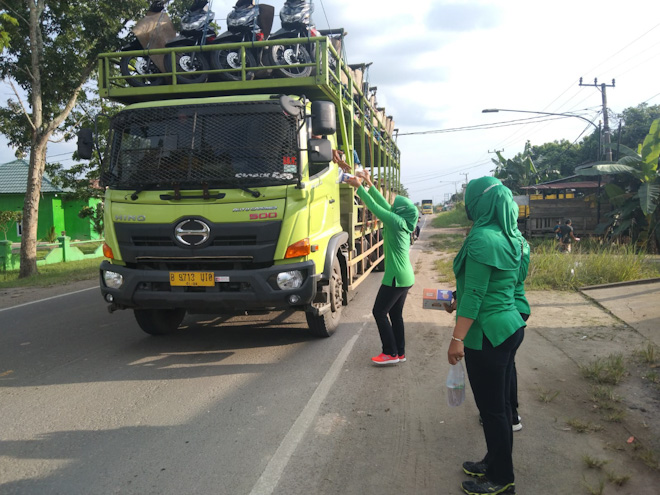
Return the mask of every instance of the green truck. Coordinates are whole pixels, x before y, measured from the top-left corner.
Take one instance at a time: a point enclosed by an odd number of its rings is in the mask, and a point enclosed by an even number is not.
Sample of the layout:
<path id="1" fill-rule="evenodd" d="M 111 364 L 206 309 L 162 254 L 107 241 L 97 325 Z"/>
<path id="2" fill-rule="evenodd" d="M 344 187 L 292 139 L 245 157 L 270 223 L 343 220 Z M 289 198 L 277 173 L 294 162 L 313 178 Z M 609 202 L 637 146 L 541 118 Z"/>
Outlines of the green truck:
<path id="1" fill-rule="evenodd" d="M 230 69 L 241 75 L 239 82 L 215 80 L 219 70 L 209 70 L 209 83 L 183 84 L 175 72 L 159 74 L 159 84 L 129 84 L 118 68 L 121 58 L 132 53 L 106 53 L 99 56 L 99 87 L 101 96 L 126 105 L 111 119 L 100 180 L 105 189 L 105 259 L 100 266 L 100 289 L 111 310 L 132 309 L 140 328 L 153 336 L 176 331 L 187 313 L 240 314 L 269 311 L 304 311 L 311 333 L 326 338 L 336 329 L 349 294 L 373 271 L 383 267 L 382 224 L 367 211 L 348 184 L 338 183 L 339 169 L 332 152 L 341 150 L 353 172 L 358 159 L 391 202 L 400 184 L 400 153 L 395 141 L 394 121 L 377 104 L 363 76 L 367 65 L 348 66 L 326 37 L 286 41 L 289 46 L 305 42 L 315 54 L 309 77 L 279 78 L 267 75 L 277 67 L 260 67 L 256 79 L 245 65 L 245 51 L 282 42 L 232 43 L 242 55 L 240 68 Z M 79 153 L 91 156 L 91 130 L 79 134 Z M 176 71 L 175 57 L 183 49 L 164 49 L 132 54 L 169 56 Z M 229 45 L 202 46 L 202 53 Z"/>

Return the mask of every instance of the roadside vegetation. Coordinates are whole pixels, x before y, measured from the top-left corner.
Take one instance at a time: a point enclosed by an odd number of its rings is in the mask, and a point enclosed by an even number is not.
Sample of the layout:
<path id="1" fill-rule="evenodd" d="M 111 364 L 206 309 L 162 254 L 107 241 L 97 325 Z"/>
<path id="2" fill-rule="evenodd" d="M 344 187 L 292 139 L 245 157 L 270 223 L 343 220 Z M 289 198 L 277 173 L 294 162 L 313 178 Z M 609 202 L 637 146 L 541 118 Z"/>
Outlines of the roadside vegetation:
<path id="1" fill-rule="evenodd" d="M 435 228 L 467 227 L 472 223 L 467 218 L 463 203 L 457 203 L 456 207 L 448 211 L 441 212 L 432 219 L 431 226 Z"/>
<path id="2" fill-rule="evenodd" d="M 39 273 L 30 277 L 24 278 L 19 278 L 19 271 L 0 272 L 0 289 L 23 287 L 48 287 L 73 282 L 85 280 L 92 280 L 98 277 L 100 263 L 102 258 L 95 258 L 78 261 L 45 265 L 39 267 Z"/>
<path id="3" fill-rule="evenodd" d="M 549 239 L 534 239 L 530 241 L 531 255 L 530 269 L 526 283 L 526 290 L 576 290 L 580 287 L 603 284 L 655 278 L 660 277 L 660 259 L 634 249 L 631 245 L 602 244 L 596 240 L 585 239 L 573 245 L 573 252 L 568 254 L 559 252 L 556 241 Z M 458 252 L 465 237 L 465 233 L 438 233 L 429 237 L 431 250 L 449 255 L 436 260 L 435 267 L 439 277 L 439 282 L 455 283 L 452 267 L 453 255 Z M 457 208 L 437 215 L 432 222 L 432 226 L 438 228 L 467 228 L 470 224 L 465 214 L 464 208 L 459 204 Z"/>

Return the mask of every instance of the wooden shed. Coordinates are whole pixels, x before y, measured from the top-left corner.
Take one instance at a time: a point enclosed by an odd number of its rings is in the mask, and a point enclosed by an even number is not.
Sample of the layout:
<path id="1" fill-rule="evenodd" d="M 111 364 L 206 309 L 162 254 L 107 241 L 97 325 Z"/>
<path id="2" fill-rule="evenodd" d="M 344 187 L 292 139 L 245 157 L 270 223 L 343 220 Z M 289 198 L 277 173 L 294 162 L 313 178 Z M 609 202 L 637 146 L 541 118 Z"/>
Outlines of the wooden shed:
<path id="1" fill-rule="evenodd" d="M 566 219 L 571 219 L 576 235 L 594 235 L 598 224 L 602 222 L 603 215 L 610 211 L 611 207 L 606 196 L 602 191 L 604 184 L 597 181 L 575 181 L 573 182 L 554 182 L 523 187 L 529 199 L 529 209 L 527 218 L 521 220 L 520 227 L 528 237 L 546 236 L 554 236 L 553 229 L 558 222 L 564 223 Z"/>

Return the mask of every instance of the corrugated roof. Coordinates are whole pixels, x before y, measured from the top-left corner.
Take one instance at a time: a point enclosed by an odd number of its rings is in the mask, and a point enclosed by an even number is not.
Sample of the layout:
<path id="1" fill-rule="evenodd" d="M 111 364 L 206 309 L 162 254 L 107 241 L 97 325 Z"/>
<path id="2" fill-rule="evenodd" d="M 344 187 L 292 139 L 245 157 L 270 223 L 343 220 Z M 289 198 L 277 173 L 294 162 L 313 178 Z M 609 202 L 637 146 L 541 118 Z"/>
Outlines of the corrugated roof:
<path id="1" fill-rule="evenodd" d="M 0 164 L 0 194 L 25 194 L 28 176 L 29 163 L 21 158 L 11 162 Z M 58 193 L 63 191 L 52 184 L 47 174 L 43 175 L 41 193 Z"/>
<path id="2" fill-rule="evenodd" d="M 578 182 L 550 183 L 543 184 L 539 184 L 522 187 L 520 189 L 529 190 L 542 190 L 571 189 L 595 189 L 599 187 L 598 181 L 580 181 Z M 605 186 L 604 182 L 602 185 Z"/>

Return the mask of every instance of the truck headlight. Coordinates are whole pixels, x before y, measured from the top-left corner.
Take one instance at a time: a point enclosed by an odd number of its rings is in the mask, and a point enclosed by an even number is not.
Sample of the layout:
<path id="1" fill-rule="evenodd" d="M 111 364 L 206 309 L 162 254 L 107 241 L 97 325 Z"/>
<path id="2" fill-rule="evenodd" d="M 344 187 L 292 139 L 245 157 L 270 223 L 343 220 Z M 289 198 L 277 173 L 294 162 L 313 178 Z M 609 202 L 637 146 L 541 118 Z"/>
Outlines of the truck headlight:
<path id="1" fill-rule="evenodd" d="M 281 272 L 277 276 L 276 282 L 279 289 L 283 290 L 296 289 L 301 287 L 303 282 L 303 276 L 301 272 L 296 270 L 296 271 Z"/>
<path id="2" fill-rule="evenodd" d="M 123 282 L 123 277 L 121 274 L 111 271 L 104 271 L 103 277 L 105 284 L 108 288 L 118 289 L 122 286 Z"/>

